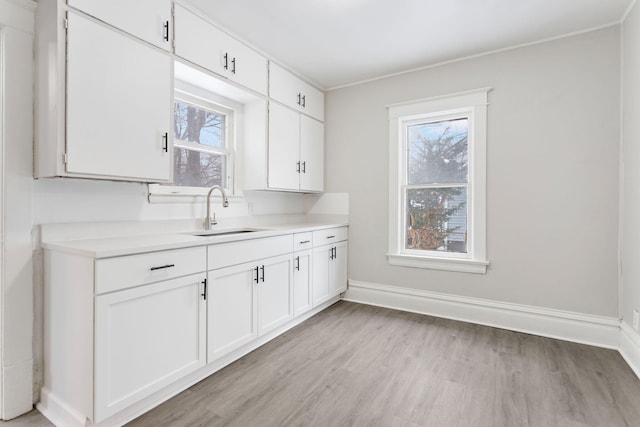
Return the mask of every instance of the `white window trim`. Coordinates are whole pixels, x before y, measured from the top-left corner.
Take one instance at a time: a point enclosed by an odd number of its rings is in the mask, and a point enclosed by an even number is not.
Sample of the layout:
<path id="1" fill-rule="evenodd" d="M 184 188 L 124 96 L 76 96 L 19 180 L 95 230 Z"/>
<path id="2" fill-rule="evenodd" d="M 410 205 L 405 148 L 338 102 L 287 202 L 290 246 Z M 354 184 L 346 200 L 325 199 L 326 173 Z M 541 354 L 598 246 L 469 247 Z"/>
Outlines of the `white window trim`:
<path id="1" fill-rule="evenodd" d="M 226 114 L 230 112 L 234 115 L 227 124 L 227 134 L 226 138 L 230 138 L 229 133 L 233 134 L 229 143 L 231 144 L 226 151 L 228 158 L 228 182 L 227 195 L 230 202 L 242 200 L 241 183 L 237 161 L 239 148 L 238 143 L 242 138 L 242 127 L 238 125 L 243 121 L 243 105 L 237 102 L 186 82 L 176 80 L 174 99 L 203 107 L 210 110 Z M 168 184 L 148 184 L 148 202 L 153 203 L 205 203 L 208 189 L 200 187 L 177 186 Z M 184 147 L 184 143 L 175 141 L 174 145 Z M 209 152 L 221 152 L 225 150 L 203 150 Z M 216 195 L 211 196 L 216 199 Z"/>
<path id="2" fill-rule="evenodd" d="M 489 264 L 486 254 L 486 146 L 488 93 L 491 88 L 482 88 L 477 90 L 462 92 L 398 104 L 388 105 L 389 117 L 389 221 L 388 225 L 389 239 L 388 261 L 391 265 L 484 274 Z M 403 122 L 422 117 L 445 117 L 462 113 L 468 114 L 470 121 L 469 166 L 469 182 L 467 187 L 469 203 L 468 208 L 468 220 L 470 233 L 468 241 L 467 253 L 462 254 L 427 251 L 423 255 L 404 250 L 403 231 L 404 223 L 402 202 L 404 197 L 401 187 L 405 170 L 402 139 Z"/>

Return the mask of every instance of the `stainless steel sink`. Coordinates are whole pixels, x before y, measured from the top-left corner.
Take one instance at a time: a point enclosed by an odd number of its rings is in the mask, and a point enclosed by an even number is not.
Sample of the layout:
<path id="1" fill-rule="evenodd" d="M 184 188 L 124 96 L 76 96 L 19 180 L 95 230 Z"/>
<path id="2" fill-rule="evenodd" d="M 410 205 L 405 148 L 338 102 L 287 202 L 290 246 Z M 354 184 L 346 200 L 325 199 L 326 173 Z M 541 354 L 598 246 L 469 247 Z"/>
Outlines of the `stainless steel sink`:
<path id="1" fill-rule="evenodd" d="M 242 234 L 254 232 L 258 231 L 262 231 L 261 229 L 247 228 L 241 228 L 237 229 L 232 229 L 212 230 L 202 231 L 190 233 L 183 233 L 186 234 L 202 237 L 207 237 L 229 235 Z"/>

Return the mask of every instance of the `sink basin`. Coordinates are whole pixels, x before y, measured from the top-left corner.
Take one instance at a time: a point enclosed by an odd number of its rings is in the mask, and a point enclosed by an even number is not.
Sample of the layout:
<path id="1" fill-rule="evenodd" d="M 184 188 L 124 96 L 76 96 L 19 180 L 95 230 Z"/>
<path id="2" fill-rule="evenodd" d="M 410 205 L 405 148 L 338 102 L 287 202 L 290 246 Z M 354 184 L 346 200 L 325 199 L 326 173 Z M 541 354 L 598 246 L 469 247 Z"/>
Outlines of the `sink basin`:
<path id="1" fill-rule="evenodd" d="M 258 231 L 262 231 L 260 229 L 246 228 L 242 228 L 240 229 L 206 230 L 197 232 L 189 233 L 184 233 L 190 235 L 202 237 L 207 237 L 228 235 L 232 235 L 249 233 Z"/>

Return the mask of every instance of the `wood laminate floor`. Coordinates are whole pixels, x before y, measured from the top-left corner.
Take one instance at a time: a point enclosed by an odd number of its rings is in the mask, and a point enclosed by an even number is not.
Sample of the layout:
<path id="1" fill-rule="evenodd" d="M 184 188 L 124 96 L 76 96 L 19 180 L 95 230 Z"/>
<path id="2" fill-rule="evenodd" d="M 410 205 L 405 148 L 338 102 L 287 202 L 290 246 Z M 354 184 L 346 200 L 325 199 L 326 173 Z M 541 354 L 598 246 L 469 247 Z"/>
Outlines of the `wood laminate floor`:
<path id="1" fill-rule="evenodd" d="M 517 426 L 640 426 L 640 381 L 615 351 L 466 323 L 345 302 L 340 302 L 128 424 L 133 427 L 187 426 L 438 426 L 508 427 Z"/>

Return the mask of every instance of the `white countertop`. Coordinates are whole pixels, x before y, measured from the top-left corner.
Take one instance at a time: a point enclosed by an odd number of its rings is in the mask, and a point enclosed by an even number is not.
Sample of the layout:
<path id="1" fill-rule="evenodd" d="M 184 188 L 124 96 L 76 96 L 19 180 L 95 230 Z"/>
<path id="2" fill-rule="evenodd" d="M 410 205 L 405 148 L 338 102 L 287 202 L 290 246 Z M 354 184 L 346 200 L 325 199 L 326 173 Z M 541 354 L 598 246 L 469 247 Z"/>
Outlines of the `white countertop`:
<path id="1" fill-rule="evenodd" d="M 256 231 L 234 234 L 229 234 L 202 236 L 197 236 L 193 233 L 204 233 L 204 230 L 187 230 L 179 232 L 152 233 L 135 235 L 66 240 L 44 241 L 41 244 L 44 249 L 57 251 L 95 258 L 105 258 L 142 253 L 222 243 L 234 241 L 255 239 L 293 233 L 306 232 L 335 227 L 348 226 L 348 221 L 344 219 L 326 218 L 328 219 L 314 218 L 293 223 L 254 225 L 215 228 L 211 231 L 223 232 L 243 228 L 251 229 Z"/>

